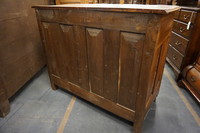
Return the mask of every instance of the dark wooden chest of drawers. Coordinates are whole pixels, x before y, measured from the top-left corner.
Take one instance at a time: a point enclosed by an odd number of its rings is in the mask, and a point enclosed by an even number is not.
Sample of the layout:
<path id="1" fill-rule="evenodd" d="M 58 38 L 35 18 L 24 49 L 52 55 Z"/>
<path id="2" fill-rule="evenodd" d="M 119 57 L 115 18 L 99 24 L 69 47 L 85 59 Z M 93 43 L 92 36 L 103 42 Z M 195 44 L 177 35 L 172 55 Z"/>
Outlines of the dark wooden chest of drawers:
<path id="1" fill-rule="evenodd" d="M 193 63 L 195 60 L 198 54 L 198 52 L 200 48 L 200 12 L 199 14 L 200 8 L 184 7 L 182 7 L 180 11 L 176 12 L 176 14 L 172 31 L 171 40 L 170 38 L 169 48 L 167 56 L 167 61 L 172 67 L 175 73 L 177 80 L 179 80 L 180 79 L 182 70 L 188 65 Z"/>
<path id="2" fill-rule="evenodd" d="M 167 50 L 170 35 L 173 23 L 174 12 L 179 7 L 165 6 L 135 5 L 105 4 L 79 4 L 73 5 L 69 4 L 60 6 L 35 6 L 38 19 L 39 25 L 45 48 L 48 64 L 49 74 L 53 89 L 59 86 L 121 117 L 134 122 L 134 129 L 135 133 L 140 132 L 144 118 L 149 109 L 151 104 L 155 99 L 159 91 Z"/>
<path id="3" fill-rule="evenodd" d="M 182 85 L 183 82 L 184 87 L 186 87 L 197 100 L 200 104 L 200 54 L 199 56 L 194 64 L 188 66 L 184 69 L 182 74 L 183 76 L 182 80 L 180 81 L 179 85 Z"/>

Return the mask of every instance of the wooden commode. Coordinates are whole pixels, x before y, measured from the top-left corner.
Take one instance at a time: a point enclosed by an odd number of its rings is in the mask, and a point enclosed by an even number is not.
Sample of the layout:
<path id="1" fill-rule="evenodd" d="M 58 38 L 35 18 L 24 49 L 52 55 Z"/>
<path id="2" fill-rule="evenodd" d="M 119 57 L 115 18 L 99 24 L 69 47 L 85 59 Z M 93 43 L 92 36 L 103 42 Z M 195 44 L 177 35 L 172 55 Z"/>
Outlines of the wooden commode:
<path id="1" fill-rule="evenodd" d="M 179 84 L 181 85 L 181 82 L 184 86 L 185 87 L 186 87 L 197 100 L 200 104 L 200 53 L 196 61 L 194 61 L 196 62 L 186 67 L 183 71 L 182 75 L 183 77 Z"/>
<path id="2" fill-rule="evenodd" d="M 193 63 L 197 57 L 198 53 L 200 49 L 200 12 L 200 8 L 190 7 L 181 7 L 181 10 L 177 12 L 174 21 L 171 38 L 170 40 L 168 53 L 167 56 L 167 61 L 173 69 L 176 77 L 177 82 L 181 77 L 181 73 L 186 66 Z"/>
<path id="3" fill-rule="evenodd" d="M 153 5 L 139 5 L 117 4 L 113 5 L 109 4 L 69 4 L 67 5 L 45 6 L 35 6 L 39 26 L 46 53 L 48 64 L 49 75 L 53 89 L 57 89 L 57 86 L 61 87 L 84 99 L 85 99 L 117 115 L 130 121 L 134 122 L 134 129 L 135 133 L 140 133 L 144 118 L 149 109 L 151 104 L 156 98 L 158 94 L 162 77 L 169 40 L 173 23 L 174 12 L 180 8 L 175 6 Z"/>

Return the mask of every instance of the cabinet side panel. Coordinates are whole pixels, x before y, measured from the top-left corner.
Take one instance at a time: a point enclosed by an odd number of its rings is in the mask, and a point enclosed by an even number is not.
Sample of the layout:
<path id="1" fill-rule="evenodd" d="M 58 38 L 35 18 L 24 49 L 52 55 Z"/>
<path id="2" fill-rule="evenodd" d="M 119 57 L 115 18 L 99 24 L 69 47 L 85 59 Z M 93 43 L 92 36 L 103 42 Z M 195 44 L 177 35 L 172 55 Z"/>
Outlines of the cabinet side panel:
<path id="1" fill-rule="evenodd" d="M 92 92 L 101 96 L 102 96 L 103 92 L 103 47 L 104 41 L 103 34 L 103 30 L 99 29 L 87 28 L 86 31 L 88 52 L 88 57 L 89 63 L 88 61 L 89 67 L 89 81 L 90 87 Z"/>
<path id="2" fill-rule="evenodd" d="M 103 94 L 105 98 L 110 100 L 114 102 L 117 102 L 118 84 L 118 80 L 119 62 L 119 46 L 120 32 L 115 30 L 104 30 L 104 36 L 105 40 L 104 47 L 104 94 Z"/>
<path id="3" fill-rule="evenodd" d="M 152 94 L 153 94 L 154 84 L 156 78 L 157 72 L 159 61 L 159 59 L 161 51 L 162 48 L 160 47 L 158 48 L 157 48 L 153 54 L 152 66 L 150 70 L 151 72 L 150 76 L 149 77 L 149 82 L 148 86 L 149 90 L 148 88 L 147 91 L 146 99 L 147 101 Z"/>
<path id="4" fill-rule="evenodd" d="M 169 14 L 168 17 L 162 17 L 159 25 L 160 25 L 159 31 L 159 35 L 156 42 L 156 48 L 155 48 L 153 53 L 152 54 L 152 65 L 150 71 L 148 86 L 148 88 L 146 98 L 146 111 L 148 110 L 151 104 L 156 97 L 158 95 L 161 81 L 164 67 L 165 63 L 165 60 L 168 47 L 167 43 L 169 42 L 169 38 L 171 34 L 172 24 L 173 26 L 173 21 L 169 21 L 170 19 L 172 20 L 173 18 L 173 14 Z"/>
<path id="5" fill-rule="evenodd" d="M 47 56 L 47 59 L 49 63 L 49 67 L 51 70 L 52 74 L 53 74 L 60 77 L 60 73 L 58 72 L 59 68 L 58 70 L 58 64 L 56 60 L 56 55 L 54 46 L 57 46 L 54 41 L 54 35 L 52 35 L 56 33 L 52 32 L 54 33 L 51 32 L 54 31 L 56 32 L 58 29 L 59 28 L 57 24 L 45 23 L 44 21 L 42 24 L 42 28 L 44 32 L 44 35 L 45 43 L 44 43 Z"/>
<path id="6" fill-rule="evenodd" d="M 145 44 L 143 49 L 142 62 L 141 71 L 139 79 L 139 83 L 137 91 L 136 108 L 136 117 L 134 125 L 134 131 L 137 132 L 141 132 L 143 121 L 144 121 L 145 113 L 146 95 L 148 88 L 149 79 L 151 74 L 150 71 L 152 66 L 153 56 L 154 51 L 156 46 L 158 46 L 159 44 L 156 45 L 156 42 L 158 38 L 159 28 L 160 25 L 159 24 L 160 19 L 159 16 L 155 15 L 149 15 L 149 19 L 148 26 L 146 33 L 145 40 Z"/>
<path id="7" fill-rule="evenodd" d="M 136 95 L 137 91 L 138 84 L 138 80 L 140 69 L 142 57 L 142 52 L 144 37 L 146 37 L 142 34 L 138 34 L 122 32 L 120 36 L 120 81 L 118 99 L 118 103 L 122 105 L 131 109 L 135 110 Z"/>

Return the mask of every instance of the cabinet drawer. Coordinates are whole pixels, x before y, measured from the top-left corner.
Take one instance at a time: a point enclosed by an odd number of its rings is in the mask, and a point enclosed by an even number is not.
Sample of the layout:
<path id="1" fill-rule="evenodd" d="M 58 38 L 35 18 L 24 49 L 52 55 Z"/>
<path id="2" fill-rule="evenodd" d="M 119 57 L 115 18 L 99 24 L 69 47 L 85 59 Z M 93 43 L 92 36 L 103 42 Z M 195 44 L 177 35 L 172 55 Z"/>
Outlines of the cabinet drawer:
<path id="1" fill-rule="evenodd" d="M 198 71 L 194 68 L 192 68 L 192 70 L 191 68 L 187 74 L 186 79 L 189 83 L 190 83 L 193 88 L 195 88 L 195 89 L 200 95 L 200 72 Z"/>
<path id="2" fill-rule="evenodd" d="M 198 65 L 200 65 L 200 54 L 197 60 Z"/>
<path id="3" fill-rule="evenodd" d="M 194 23 L 195 21 L 195 20 L 197 13 L 193 11 L 181 10 L 179 14 L 178 20 L 179 19 L 181 21 L 188 23 L 190 20 L 191 18 L 191 22 Z"/>
<path id="4" fill-rule="evenodd" d="M 169 46 L 168 52 L 167 56 L 176 67 L 180 69 L 182 63 L 183 57 L 183 56 L 170 45 Z"/>
<path id="5" fill-rule="evenodd" d="M 200 70 L 200 56 L 199 54 L 196 65 L 198 67 L 196 68 Z"/>
<path id="6" fill-rule="evenodd" d="M 181 54 L 185 55 L 185 52 L 188 42 L 189 41 L 180 36 L 175 33 L 172 32 L 170 43 L 173 47 L 177 49 Z"/>
<path id="7" fill-rule="evenodd" d="M 179 11 L 175 11 L 175 15 L 174 18 L 177 19 L 179 18 L 179 15 L 180 11 L 178 10 Z"/>
<path id="8" fill-rule="evenodd" d="M 187 24 L 174 20 L 173 31 L 187 38 L 191 37 L 190 36 L 192 27 L 189 28 L 189 30 L 187 30 Z"/>

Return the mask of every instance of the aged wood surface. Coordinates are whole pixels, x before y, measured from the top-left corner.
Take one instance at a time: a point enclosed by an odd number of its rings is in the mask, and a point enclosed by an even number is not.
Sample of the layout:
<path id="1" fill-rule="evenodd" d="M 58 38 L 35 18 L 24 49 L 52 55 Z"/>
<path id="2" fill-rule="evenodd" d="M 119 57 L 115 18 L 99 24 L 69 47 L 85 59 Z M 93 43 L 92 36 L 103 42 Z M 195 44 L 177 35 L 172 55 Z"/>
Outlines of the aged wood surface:
<path id="1" fill-rule="evenodd" d="M 172 67 L 174 71 L 176 76 L 176 80 L 178 81 L 182 78 L 181 73 L 186 66 L 191 64 L 194 63 L 196 58 L 197 58 L 200 47 L 199 42 L 200 44 L 200 8 L 186 7 L 181 7 L 181 11 L 177 12 L 177 16 L 174 20 L 174 25 L 172 30 L 173 30 L 171 39 L 169 43 L 171 50 L 169 49 L 167 56 L 167 61 Z"/>
<path id="2" fill-rule="evenodd" d="M 168 1 L 166 0 L 145 0 L 147 1 L 141 0 L 55 0 L 56 2 L 56 4 L 70 4 L 81 3 L 85 3 L 89 4 L 90 2 L 90 4 L 99 3 L 116 4 L 161 4 L 166 5 Z"/>
<path id="3" fill-rule="evenodd" d="M 6 92 L 5 93 L 4 85 L 1 79 L 2 79 L 0 75 L 0 117 L 4 117 L 9 113 L 10 109 L 9 103 Z"/>
<path id="4" fill-rule="evenodd" d="M 200 104 L 200 52 L 198 56 L 198 57 L 195 62 L 195 63 L 188 66 L 184 69 L 182 74 L 183 78 L 179 81 L 179 86 L 183 88 L 185 88 L 186 87 L 196 99 Z M 184 86 L 181 86 L 182 85 Z"/>
<path id="5" fill-rule="evenodd" d="M 1 73 L 0 78 L 0 109 L 1 114 L 7 114 L 9 106 L 8 99 L 12 96 L 34 75 L 45 65 L 45 61 L 37 24 L 36 18 L 34 12 L 31 8 L 32 5 L 40 4 L 44 4 L 48 2 L 45 0 L 28 0 L 24 2 L 23 0 L 17 1 L 13 1 L 1 0 L 0 9 L 0 68 Z"/>
<path id="6" fill-rule="evenodd" d="M 157 11 L 161 14 L 153 14 L 156 12 L 148 6 L 142 10 L 137 6 L 133 8 L 127 6 L 121 7 L 118 5 L 114 8 L 107 8 L 111 5 L 104 6 L 97 9 L 97 5 L 91 6 L 93 5 L 81 6 L 70 5 L 68 6 L 35 6 L 42 38 L 43 40 L 48 64 L 49 74 L 53 89 L 57 88 L 54 86 L 59 86 L 117 115 L 134 122 L 134 131 L 137 133 L 141 132 L 142 125 L 145 116 L 150 107 L 151 103 L 155 100 L 158 94 L 164 67 L 169 38 L 172 27 L 174 13 L 172 12 L 178 8 L 170 8 L 170 12 Z M 106 10 L 104 12 L 100 11 L 101 8 Z M 127 12 L 131 11 L 132 13 L 126 13 L 125 9 Z M 148 13 L 144 13 L 146 9 Z M 156 6 L 157 10 L 160 8 Z"/>
<path id="7" fill-rule="evenodd" d="M 105 11 L 104 12 L 108 11 L 112 11 L 117 12 L 115 11 L 124 12 L 133 12 L 148 13 L 163 14 L 167 14 L 171 12 L 173 12 L 179 9 L 179 7 L 178 6 L 160 5 L 149 5 L 131 4 L 65 4 L 63 5 L 50 5 L 52 6 L 47 5 L 43 5 L 33 6 L 33 8 L 38 8 L 55 9 L 53 8 L 62 9 L 66 9 L 64 8 L 73 9 L 91 10 L 101 11 Z"/>

